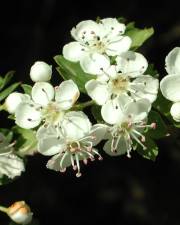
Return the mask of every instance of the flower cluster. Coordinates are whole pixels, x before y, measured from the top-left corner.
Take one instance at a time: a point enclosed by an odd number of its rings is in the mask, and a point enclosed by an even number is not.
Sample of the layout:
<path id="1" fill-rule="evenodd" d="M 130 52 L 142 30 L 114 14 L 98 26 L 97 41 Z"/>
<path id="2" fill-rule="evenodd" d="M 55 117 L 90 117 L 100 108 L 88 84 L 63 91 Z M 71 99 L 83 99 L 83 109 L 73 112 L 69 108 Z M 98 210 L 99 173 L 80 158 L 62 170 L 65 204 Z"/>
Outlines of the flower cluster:
<path id="1" fill-rule="evenodd" d="M 106 18 L 95 21 L 91 20 L 82 21 L 71 29 L 71 34 L 74 40 L 63 47 L 61 56 L 56 56 L 55 59 L 59 67 L 57 69 L 64 80 L 55 87 L 51 84 L 52 70 L 52 66 L 42 61 L 36 61 L 30 70 L 30 76 L 34 84 L 33 86 L 25 85 L 29 89 L 25 93 L 17 92 L 11 93 L 6 99 L 4 107 L 9 113 L 13 115 L 17 126 L 25 132 L 25 138 L 33 138 L 35 134 L 35 141 L 32 146 L 41 154 L 47 156 L 51 156 L 47 164 L 47 168 L 57 171 L 65 172 L 67 167 L 71 166 L 76 173 L 77 178 L 81 176 L 81 163 L 86 164 L 96 158 L 102 161 L 102 156 L 97 146 L 100 142 L 105 145 L 101 147 L 109 156 L 127 155 L 130 159 L 132 150 L 136 150 L 144 157 L 154 160 L 152 153 L 157 155 L 156 150 L 156 146 L 151 136 L 154 131 L 154 137 L 158 128 L 157 133 L 158 137 L 163 137 L 168 132 L 165 130 L 160 130 L 164 125 L 160 117 L 159 112 L 163 113 L 161 106 L 157 106 L 159 89 L 159 81 L 144 55 L 134 50 L 137 47 L 141 46 L 145 40 L 142 38 L 141 43 L 136 43 L 132 36 L 128 33 L 129 26 L 120 22 L 115 18 Z M 166 69 L 169 75 L 165 76 L 160 83 L 160 88 L 164 97 L 173 102 L 170 112 L 173 118 L 178 122 L 180 121 L 180 98 L 179 85 L 180 81 L 179 77 L 180 69 L 179 65 L 180 57 L 180 48 L 174 48 L 166 58 Z M 87 114 L 83 111 L 84 107 L 91 107 L 92 113 L 96 122 L 91 122 Z M 80 92 L 85 93 L 91 100 L 87 102 L 81 102 Z M 31 148 L 31 144 L 23 147 L 23 155 L 25 150 Z M 138 32 L 137 28 L 132 32 Z M 149 134 L 150 129 L 154 130 Z M 16 162 L 20 159 L 16 157 Z M 155 110 L 152 110 L 152 104 Z"/>
<path id="2" fill-rule="evenodd" d="M 71 34 L 75 41 L 71 42 L 63 47 L 63 55 L 66 60 L 73 63 L 79 63 L 82 71 L 95 76 L 84 83 L 85 90 L 94 104 L 100 105 L 100 113 L 103 119 L 100 123 L 92 125 L 87 115 L 83 112 L 81 107 L 78 108 L 76 102 L 80 96 L 80 92 L 78 86 L 72 79 L 68 79 L 60 83 L 59 86 L 54 87 L 49 83 L 52 75 L 52 67 L 44 62 L 37 62 L 31 67 L 30 76 L 34 83 L 30 94 L 14 92 L 8 96 L 5 103 L 6 109 L 15 116 L 15 121 L 18 126 L 25 129 L 36 129 L 37 147 L 38 152 L 44 155 L 53 157 L 47 162 L 47 168 L 63 172 L 70 166 L 76 171 L 76 177 L 81 176 L 80 161 L 87 165 L 88 160 L 93 161 L 96 155 L 100 161 L 102 157 L 95 146 L 103 140 L 107 140 L 104 146 L 104 151 L 111 156 L 125 154 L 129 157 L 131 150 L 136 148 L 138 143 L 145 151 L 146 147 L 144 132 L 149 128 L 155 128 L 155 123 L 147 124 L 148 113 L 151 109 L 151 104 L 156 100 L 157 96 L 159 83 L 157 79 L 146 73 L 148 67 L 148 63 L 146 59 L 142 54 L 130 50 L 132 42 L 131 38 L 125 34 L 126 26 L 114 18 L 106 18 L 97 22 L 90 20 L 81 22 L 71 30 Z"/>

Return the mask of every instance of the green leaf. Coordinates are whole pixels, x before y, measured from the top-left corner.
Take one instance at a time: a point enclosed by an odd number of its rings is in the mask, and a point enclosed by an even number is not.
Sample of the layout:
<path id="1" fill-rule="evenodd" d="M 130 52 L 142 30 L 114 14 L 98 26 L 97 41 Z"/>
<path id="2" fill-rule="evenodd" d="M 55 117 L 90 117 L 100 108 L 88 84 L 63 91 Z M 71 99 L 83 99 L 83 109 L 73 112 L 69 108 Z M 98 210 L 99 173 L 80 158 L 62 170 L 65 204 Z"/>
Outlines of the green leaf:
<path id="1" fill-rule="evenodd" d="M 144 74 L 150 75 L 154 77 L 155 78 L 159 78 L 159 74 L 157 70 L 154 68 L 154 64 L 149 64 L 147 69 L 145 73 Z"/>
<path id="2" fill-rule="evenodd" d="M 159 139 L 164 137 L 168 135 L 168 129 L 165 123 L 158 112 L 154 111 L 152 111 L 149 113 L 148 120 L 148 124 L 154 123 L 155 121 L 156 125 L 156 129 L 152 129 L 148 130 L 148 134 L 151 138 L 155 139 Z"/>
<path id="3" fill-rule="evenodd" d="M 9 71 L 5 76 L 5 77 L 1 79 L 0 86 L 0 91 L 10 82 L 15 72 L 16 71 Z"/>
<path id="4" fill-rule="evenodd" d="M 158 110 L 161 114 L 166 116 L 167 118 L 170 114 L 170 107 L 171 109 L 172 102 L 171 102 L 163 97 L 162 93 L 159 91 L 158 94 L 156 101 L 153 103 L 153 107 Z"/>
<path id="5" fill-rule="evenodd" d="M 32 86 L 27 84 L 21 84 L 21 86 L 23 89 L 25 93 L 26 94 L 31 95 Z"/>
<path id="6" fill-rule="evenodd" d="M 104 122 L 102 117 L 101 114 L 101 107 L 97 105 L 93 105 L 91 108 L 91 111 L 94 118 L 98 123 L 100 123 Z"/>
<path id="7" fill-rule="evenodd" d="M 84 72 L 81 68 L 79 63 L 77 63 L 71 62 L 67 60 L 61 55 L 58 55 L 54 57 L 54 58 L 59 67 L 58 66 L 57 70 L 64 80 L 72 79 L 78 86 L 81 92 L 86 93 L 85 87 L 85 83 L 90 80 L 92 79 L 96 79 L 96 76 L 94 75 L 88 74 Z"/>
<path id="8" fill-rule="evenodd" d="M 0 101 L 4 100 L 7 96 L 15 90 L 20 84 L 20 82 L 16 82 L 18 83 L 15 83 L 10 86 L 4 90 L 0 93 Z"/>
<path id="9" fill-rule="evenodd" d="M 134 22 L 130 22 L 132 23 L 127 24 L 125 35 L 129 36 L 132 40 L 131 50 L 135 50 L 141 46 L 142 46 L 142 44 L 154 34 L 154 29 L 152 28 L 148 28 L 140 29 L 135 27 L 135 23 Z"/>
<path id="10" fill-rule="evenodd" d="M 155 161 L 158 154 L 158 148 L 156 144 L 150 137 L 146 135 L 146 139 L 145 146 L 148 148 L 144 150 L 139 144 L 136 150 L 141 156 L 145 158 L 150 160 Z"/>
<path id="11" fill-rule="evenodd" d="M 17 141 L 15 147 L 17 150 L 19 155 L 23 157 L 23 156 L 28 155 L 33 155 L 37 150 L 37 145 L 36 132 L 34 130 L 26 129 L 21 128 L 17 126 L 16 125 L 13 129 L 14 133 L 18 135 Z"/>

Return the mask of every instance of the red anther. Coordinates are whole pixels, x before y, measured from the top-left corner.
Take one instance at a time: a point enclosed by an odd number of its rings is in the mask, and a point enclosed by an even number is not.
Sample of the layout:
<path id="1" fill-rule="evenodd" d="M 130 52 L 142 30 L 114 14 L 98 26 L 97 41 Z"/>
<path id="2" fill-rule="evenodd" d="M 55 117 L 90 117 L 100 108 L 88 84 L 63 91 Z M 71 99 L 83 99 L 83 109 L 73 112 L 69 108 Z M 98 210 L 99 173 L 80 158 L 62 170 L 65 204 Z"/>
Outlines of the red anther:
<path id="1" fill-rule="evenodd" d="M 98 160 L 102 161 L 103 159 L 103 157 L 99 156 Z"/>
<path id="2" fill-rule="evenodd" d="M 73 167 L 73 170 L 77 170 L 77 166 L 75 164 Z"/>
<path id="3" fill-rule="evenodd" d="M 88 162 L 87 159 L 84 159 L 83 162 L 86 166 Z"/>
<path id="4" fill-rule="evenodd" d="M 151 128 L 154 129 L 155 129 L 157 128 L 157 124 L 155 122 L 151 124 Z"/>
<path id="5" fill-rule="evenodd" d="M 66 170 L 66 168 L 61 168 L 60 171 L 62 173 L 64 173 Z"/>
<path id="6" fill-rule="evenodd" d="M 142 136 L 141 138 L 141 142 L 145 142 L 146 140 L 145 141 L 145 136 Z"/>

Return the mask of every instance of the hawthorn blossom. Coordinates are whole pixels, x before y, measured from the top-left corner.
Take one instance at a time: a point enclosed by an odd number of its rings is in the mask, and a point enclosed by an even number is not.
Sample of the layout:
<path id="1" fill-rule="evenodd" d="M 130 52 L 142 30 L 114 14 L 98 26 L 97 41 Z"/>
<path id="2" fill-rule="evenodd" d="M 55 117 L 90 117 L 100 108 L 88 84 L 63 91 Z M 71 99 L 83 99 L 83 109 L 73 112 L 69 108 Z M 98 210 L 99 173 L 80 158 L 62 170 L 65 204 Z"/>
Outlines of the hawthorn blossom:
<path id="1" fill-rule="evenodd" d="M 37 131 L 38 147 L 38 151 L 42 154 L 48 156 L 54 156 L 47 162 L 47 168 L 51 169 L 56 171 L 65 172 L 67 167 L 72 166 L 76 172 L 76 176 L 79 177 L 81 176 L 80 165 L 80 160 L 87 164 L 89 158 L 92 162 L 95 159 L 93 155 L 97 155 L 99 160 L 102 160 L 102 158 L 98 151 L 94 146 L 98 144 L 102 139 L 106 131 L 106 126 L 102 124 L 97 124 L 92 126 L 88 118 L 82 111 L 76 112 L 71 111 L 67 113 L 60 127 L 56 127 L 52 126 L 49 127 L 43 126 Z"/>
<path id="2" fill-rule="evenodd" d="M 25 100 L 21 98 L 19 102 L 19 95 L 17 99 L 18 104 L 11 111 L 15 111 L 15 120 L 17 125 L 21 127 L 26 129 L 30 129 L 38 126 L 42 121 L 47 125 L 51 124 L 54 125 L 59 125 L 63 119 L 65 112 L 71 108 L 78 98 L 80 94 L 77 85 L 71 80 L 66 80 L 68 81 L 63 81 L 60 85 L 54 88 L 50 83 L 46 82 L 36 82 L 32 89 L 31 95 L 27 101 L 27 97 Z M 15 97 L 12 99 L 9 96 L 10 100 L 6 101 L 6 105 L 10 105 L 7 108 L 11 107 L 11 100 L 14 100 L 14 105 L 16 101 Z M 23 97 L 26 96 L 28 95 L 23 95 Z M 21 93 L 20 97 L 22 97 Z"/>
<path id="3" fill-rule="evenodd" d="M 71 30 L 71 34 L 75 41 L 69 43 L 64 46 L 63 51 L 63 55 L 66 59 L 71 61 L 76 62 L 80 61 L 80 65 L 85 72 L 98 75 L 102 73 L 99 67 L 105 70 L 110 66 L 110 63 L 107 56 L 115 56 L 119 55 L 124 52 L 128 51 L 131 45 L 131 41 L 130 37 L 123 35 L 125 31 L 125 24 L 119 23 L 117 19 L 113 18 L 107 18 L 99 21 L 99 23 L 91 20 L 82 21 L 75 27 Z"/>
<path id="4" fill-rule="evenodd" d="M 172 107 L 171 105 L 170 113 L 175 121 L 180 122 L 180 47 L 175 47 L 167 56 L 165 60 L 166 67 L 165 67 L 168 74 L 161 80 L 160 84 L 160 88 L 162 93 L 165 98 L 173 102 Z"/>
<path id="5" fill-rule="evenodd" d="M 142 99 L 135 102 L 127 96 L 123 95 L 116 99 L 108 102 L 104 108 L 103 106 L 101 112 L 103 119 L 110 125 L 107 129 L 107 133 L 106 137 L 108 140 L 104 146 L 104 151 L 108 154 L 112 156 L 125 154 L 126 153 L 128 157 L 131 157 L 130 153 L 133 148 L 134 141 L 143 147 L 144 151 L 146 149 L 145 142 L 145 137 L 143 134 L 144 129 L 149 127 L 151 128 L 155 128 L 155 123 L 148 125 L 146 124 L 148 112 L 149 112 L 151 107 L 151 103 L 146 99 Z"/>
<path id="6" fill-rule="evenodd" d="M 1 132 L 0 135 L 0 178 L 1 178 L 5 175 L 9 178 L 13 179 L 14 177 L 19 176 L 20 176 L 23 171 L 25 170 L 23 160 L 14 154 L 13 151 L 14 150 L 13 147 L 14 143 L 10 144 L 9 143 L 5 137 Z"/>
<path id="7" fill-rule="evenodd" d="M 110 66 L 108 70 L 102 70 L 102 75 L 97 77 L 97 79 L 93 79 L 87 82 L 85 86 L 88 94 L 92 99 L 96 101 L 97 104 L 102 105 L 106 104 L 107 101 L 115 99 L 124 94 L 129 95 L 132 99 L 136 100 L 144 98 L 148 99 L 151 103 L 154 102 L 157 96 L 159 84 L 157 79 L 149 75 L 143 75 L 146 70 L 148 66 L 148 63 L 145 57 L 141 54 L 136 52 L 129 51 L 122 54 L 116 58 L 116 65 Z"/>

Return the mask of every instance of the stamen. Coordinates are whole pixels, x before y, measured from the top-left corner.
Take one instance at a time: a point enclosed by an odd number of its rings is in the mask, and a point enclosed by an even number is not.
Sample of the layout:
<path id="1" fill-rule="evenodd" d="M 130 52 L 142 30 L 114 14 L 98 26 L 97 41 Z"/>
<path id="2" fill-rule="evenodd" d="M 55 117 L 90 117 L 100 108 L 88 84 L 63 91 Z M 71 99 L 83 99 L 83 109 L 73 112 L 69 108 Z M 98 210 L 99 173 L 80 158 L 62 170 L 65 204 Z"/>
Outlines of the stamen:
<path id="1" fill-rule="evenodd" d="M 92 150 L 96 155 L 100 156 L 98 158 L 98 160 L 103 160 L 102 156 L 94 149 Z"/>
<path id="2" fill-rule="evenodd" d="M 76 177 L 80 177 L 82 175 L 80 171 L 80 167 L 78 154 L 75 155 L 75 156 L 77 168 L 78 172 L 76 173 Z"/>

